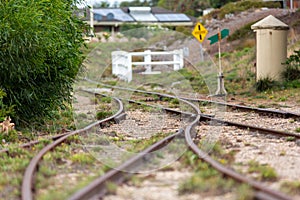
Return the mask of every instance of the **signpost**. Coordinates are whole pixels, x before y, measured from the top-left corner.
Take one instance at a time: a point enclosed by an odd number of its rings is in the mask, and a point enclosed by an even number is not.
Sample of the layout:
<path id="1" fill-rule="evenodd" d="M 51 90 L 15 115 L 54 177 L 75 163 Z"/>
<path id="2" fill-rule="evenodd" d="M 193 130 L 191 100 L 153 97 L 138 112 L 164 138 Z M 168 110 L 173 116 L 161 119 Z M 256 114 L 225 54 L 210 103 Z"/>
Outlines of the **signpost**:
<path id="1" fill-rule="evenodd" d="M 192 33 L 195 38 L 200 42 L 200 49 L 201 59 L 202 63 L 204 61 L 203 54 L 203 50 L 202 43 L 204 40 L 208 32 L 206 28 L 200 23 L 198 22 L 195 26 L 193 31 Z"/>
<path id="2" fill-rule="evenodd" d="M 227 93 L 225 89 L 224 84 L 223 78 L 224 78 L 222 70 L 221 61 L 221 40 L 229 35 L 229 30 L 227 29 L 223 29 L 221 32 L 218 28 L 218 33 L 207 39 L 210 40 L 210 45 L 214 44 L 214 43 L 218 42 L 219 46 L 219 65 L 218 84 L 218 88 L 215 95 L 220 96 L 225 96 Z M 204 26 L 200 23 L 198 22 L 194 28 L 193 32 L 192 33 L 193 35 L 200 43 L 201 61 L 204 61 L 203 56 L 203 52 L 202 43 L 204 40 L 208 32 Z"/>
<path id="3" fill-rule="evenodd" d="M 216 92 L 216 95 L 221 96 L 223 96 L 227 94 L 226 90 L 225 90 L 223 78 L 224 78 L 222 70 L 221 59 L 221 40 L 229 35 L 229 30 L 227 29 L 223 29 L 221 32 L 218 28 L 218 33 L 208 38 L 209 41 L 210 39 L 210 45 L 214 44 L 214 43 L 218 42 L 219 52 L 219 67 L 218 84 L 218 88 Z"/>

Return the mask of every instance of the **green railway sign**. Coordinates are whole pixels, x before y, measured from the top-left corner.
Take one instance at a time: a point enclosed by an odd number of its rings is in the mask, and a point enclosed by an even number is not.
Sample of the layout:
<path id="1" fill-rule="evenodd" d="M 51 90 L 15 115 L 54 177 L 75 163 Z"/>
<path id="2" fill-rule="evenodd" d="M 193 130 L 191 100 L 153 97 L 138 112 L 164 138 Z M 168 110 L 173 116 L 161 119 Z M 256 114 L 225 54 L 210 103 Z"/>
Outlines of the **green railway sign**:
<path id="1" fill-rule="evenodd" d="M 211 45 L 219 41 L 229 35 L 229 29 L 224 29 L 220 32 L 219 32 L 216 34 L 208 38 L 209 41 L 210 39 L 210 45 Z"/>

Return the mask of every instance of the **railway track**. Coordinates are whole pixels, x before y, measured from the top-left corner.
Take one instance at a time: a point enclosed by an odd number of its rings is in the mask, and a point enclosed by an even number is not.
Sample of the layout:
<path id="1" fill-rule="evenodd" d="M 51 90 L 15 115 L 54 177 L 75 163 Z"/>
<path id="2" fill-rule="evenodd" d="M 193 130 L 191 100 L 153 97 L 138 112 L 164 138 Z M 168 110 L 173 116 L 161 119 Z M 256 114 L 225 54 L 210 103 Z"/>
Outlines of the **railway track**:
<path id="1" fill-rule="evenodd" d="M 198 148 L 198 147 L 194 142 L 191 135 L 195 135 L 194 130 L 195 126 L 199 123 L 201 117 L 203 117 L 199 109 L 193 104 L 185 100 L 180 100 L 189 105 L 193 108 L 196 113 L 187 113 L 176 110 L 163 108 L 171 112 L 176 112 L 182 114 L 188 114 L 193 117 L 192 121 L 185 129 L 185 138 L 186 142 L 191 150 L 201 159 L 208 163 L 214 168 L 223 174 L 229 177 L 234 179 L 239 182 L 247 183 L 248 184 L 258 191 L 255 195 L 257 199 L 292 199 L 286 195 L 279 192 L 273 190 L 260 183 L 255 181 L 224 166 L 210 157 L 207 153 Z M 119 184 L 126 179 L 125 177 L 129 175 L 123 172 L 127 170 L 134 165 L 136 169 L 141 163 L 146 162 L 148 154 L 164 144 L 166 144 L 175 137 L 181 133 L 177 133 L 164 139 L 152 146 L 148 148 L 136 157 L 131 158 L 131 159 L 124 163 L 117 169 L 113 169 L 103 176 L 100 177 L 94 181 L 86 187 L 82 189 L 73 195 L 70 199 L 98 199 L 103 198 L 107 191 L 105 183 L 109 181 Z M 132 103 L 144 104 L 145 103 L 128 100 Z M 211 117 L 207 119 L 213 120 Z M 266 131 L 264 130 L 258 130 L 261 131 Z"/>
<path id="2" fill-rule="evenodd" d="M 250 129 L 264 133 L 281 135 L 282 136 L 290 136 L 300 138 L 299 134 L 287 133 L 285 132 L 262 128 L 216 119 L 211 116 L 202 114 L 196 106 L 185 99 L 178 99 L 192 107 L 194 111 L 194 113 L 167 108 L 159 106 L 160 109 L 164 109 L 165 111 L 179 114 L 187 116 L 192 120 L 191 124 L 185 128 L 185 140 L 191 150 L 206 162 L 225 175 L 241 182 L 247 183 L 257 190 L 256 197 L 263 199 L 267 198 L 274 199 L 290 199 L 289 197 L 279 192 L 270 189 L 258 182 L 252 180 L 225 167 L 210 157 L 203 151 L 196 146 L 192 139 L 195 134 L 194 127 L 198 124 L 200 120 L 214 121 L 219 123 L 246 129 Z M 124 176 L 124 170 L 138 170 L 139 163 L 142 164 L 150 159 L 148 155 L 158 149 L 163 147 L 176 138 L 183 138 L 183 133 L 180 131 L 177 133 L 167 137 L 140 153 L 139 153 L 137 157 L 133 157 L 114 170 L 109 171 L 108 173 L 92 182 L 89 186 L 79 191 L 69 199 L 85 199 L 93 197 L 99 198 L 107 192 L 105 181 L 110 181 L 120 183 L 126 179 Z M 83 129 L 71 132 L 59 138 L 53 143 L 44 148 L 30 163 L 30 164 L 26 170 L 22 186 L 22 199 L 33 199 L 32 190 L 33 176 L 38 168 L 38 163 L 47 152 L 60 144 L 63 140 L 72 135 L 79 134 L 87 131 L 93 126 L 99 125 L 105 121 L 102 120 L 94 123 Z M 132 100 L 127 100 L 131 103 L 156 107 L 154 105 L 150 105 L 145 103 Z M 123 112 L 119 110 L 115 115 L 106 120 L 111 120 Z M 171 95 L 159 94 L 166 98 L 175 98 Z M 133 165 L 135 169 L 132 169 Z"/>
<path id="3" fill-rule="evenodd" d="M 113 115 L 102 120 L 97 121 L 81 129 L 70 132 L 61 137 L 57 139 L 52 143 L 46 146 L 40 151 L 38 153 L 30 162 L 24 174 L 21 192 L 22 192 L 21 196 L 23 200 L 28 200 L 33 199 L 34 182 L 34 178 L 36 173 L 38 169 L 39 163 L 43 158 L 43 156 L 70 137 L 76 135 L 90 131 L 93 127 L 96 127 L 101 125 L 102 124 L 113 120 L 121 114 L 123 113 L 124 109 L 122 102 L 118 99 L 114 97 L 114 101 L 116 101 L 119 106 L 119 110 L 114 114 Z"/>
<path id="4" fill-rule="evenodd" d="M 196 102 L 200 104 L 212 104 L 220 106 L 223 106 L 223 108 L 230 108 L 234 110 L 239 110 L 258 113 L 264 115 L 268 115 L 285 118 L 293 118 L 299 120 L 300 120 L 300 115 L 299 113 L 289 112 L 281 110 L 268 109 L 264 108 L 259 108 L 246 106 L 244 105 L 232 104 L 224 102 L 209 100 L 203 99 L 191 98 L 180 96 L 175 96 L 156 92 L 152 92 L 143 90 L 138 90 L 130 88 L 126 88 L 122 87 L 114 86 L 93 81 L 88 79 L 84 79 L 84 80 L 98 85 L 103 85 L 101 86 L 115 89 L 128 91 L 132 92 L 158 96 L 160 98 L 166 97 L 167 98 L 178 98 L 193 102 Z"/>
<path id="5" fill-rule="evenodd" d="M 245 129 L 250 131 L 254 131 L 265 134 L 270 134 L 279 136 L 284 137 L 293 137 L 298 139 L 300 138 L 300 134 L 284 131 L 277 130 L 273 129 L 260 127 L 249 124 L 240 123 L 232 121 L 215 118 L 214 116 L 207 114 L 200 113 L 198 114 L 200 117 L 199 121 L 206 121 L 214 123 L 216 125 L 233 126 L 241 129 Z M 186 111 L 182 111 L 172 108 L 154 105 L 147 102 L 138 101 L 130 99 L 122 98 L 121 99 L 130 103 L 138 104 L 148 106 L 156 107 L 164 110 L 168 112 L 175 113 L 183 115 L 194 115 L 196 114 Z M 159 94 L 165 97 L 171 98 L 175 99 L 174 98 L 178 99 L 179 98 L 173 96 L 164 94 Z M 273 112 L 277 113 L 277 111 L 270 110 L 266 110 L 267 113 L 271 112 L 272 114 Z M 97 92 L 89 91 L 85 92 L 89 92 L 97 94 Z M 250 108 L 252 107 L 248 107 L 246 108 L 252 111 Z M 188 101 L 187 99 L 183 99 L 183 100 Z M 149 94 L 148 92 L 145 94 Z M 138 92 L 140 92 L 139 89 Z"/>
<path id="6" fill-rule="evenodd" d="M 18 147 L 20 148 L 29 148 L 34 146 L 40 143 L 41 143 L 42 140 L 33 140 L 35 141 L 31 141 L 23 144 Z M 43 140 L 52 140 L 54 141 L 68 134 L 69 133 L 63 133 L 61 134 L 56 135 L 49 137 L 48 137 Z M 1 149 L 0 151 L 0 155 L 2 153 L 7 153 L 9 156 L 9 149 L 7 148 L 3 149 Z"/>
<path id="7" fill-rule="evenodd" d="M 122 112 L 120 108 L 119 111 L 115 115 L 107 119 L 102 120 L 98 122 L 96 122 L 82 129 L 68 133 L 65 135 L 59 138 L 52 143 L 47 146 L 43 149 L 31 160 L 30 164 L 26 170 L 23 181 L 22 186 L 22 199 L 33 199 L 33 191 L 35 187 L 34 188 L 33 181 L 33 176 L 36 172 L 36 170 L 38 170 L 39 163 L 46 154 L 51 150 L 52 150 L 66 139 L 71 136 L 82 133 L 83 132 L 88 132 L 90 128 L 95 126 L 100 125 L 108 120 L 113 120 L 118 121 L 119 119 L 120 121 L 119 116 L 123 115 L 123 113 L 124 109 L 122 104 Z M 174 138 L 175 137 L 179 134 L 173 134 Z M 118 100 L 119 105 L 121 101 Z M 117 97 L 113 99 L 117 100 Z M 166 142 L 168 142 L 168 139 L 166 139 Z M 103 96 L 104 95 L 98 94 L 99 95 Z M 169 137 L 173 138 L 172 136 Z M 33 184 L 30 186 L 28 185 Z"/>

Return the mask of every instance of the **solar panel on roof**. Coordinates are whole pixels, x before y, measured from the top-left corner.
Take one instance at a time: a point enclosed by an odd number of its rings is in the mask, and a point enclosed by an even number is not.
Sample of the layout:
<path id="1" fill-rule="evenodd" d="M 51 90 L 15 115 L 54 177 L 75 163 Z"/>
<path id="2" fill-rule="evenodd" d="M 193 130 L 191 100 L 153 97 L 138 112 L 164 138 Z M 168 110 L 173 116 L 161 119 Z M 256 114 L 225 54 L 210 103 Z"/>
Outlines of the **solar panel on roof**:
<path id="1" fill-rule="evenodd" d="M 158 21 L 153 14 L 149 13 L 141 13 L 137 12 L 133 12 L 129 14 L 137 21 Z"/>
<path id="2" fill-rule="evenodd" d="M 157 21 L 166 22 L 170 22 L 175 21 L 173 22 L 180 21 L 191 21 L 189 17 L 188 17 L 184 14 L 176 13 L 172 13 L 170 14 L 155 14 L 155 17 L 159 20 Z"/>

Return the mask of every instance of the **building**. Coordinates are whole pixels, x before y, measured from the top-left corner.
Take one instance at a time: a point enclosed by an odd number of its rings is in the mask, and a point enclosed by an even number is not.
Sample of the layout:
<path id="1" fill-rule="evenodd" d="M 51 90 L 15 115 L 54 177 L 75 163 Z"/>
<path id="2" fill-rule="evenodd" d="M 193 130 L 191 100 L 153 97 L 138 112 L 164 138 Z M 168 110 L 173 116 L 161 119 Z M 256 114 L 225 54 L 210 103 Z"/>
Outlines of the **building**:
<path id="1" fill-rule="evenodd" d="M 124 8 L 102 8 L 92 9 L 87 11 L 87 16 L 85 20 L 94 27 L 94 32 L 108 31 L 111 32 L 118 32 L 120 27 L 124 24 L 141 24 L 151 26 L 163 26 L 174 27 L 180 26 L 193 27 L 196 22 L 197 22 L 197 18 L 186 15 L 187 14 L 173 12 L 162 8 L 156 7 L 126 7 Z M 90 16 L 92 12 L 93 16 Z"/>

